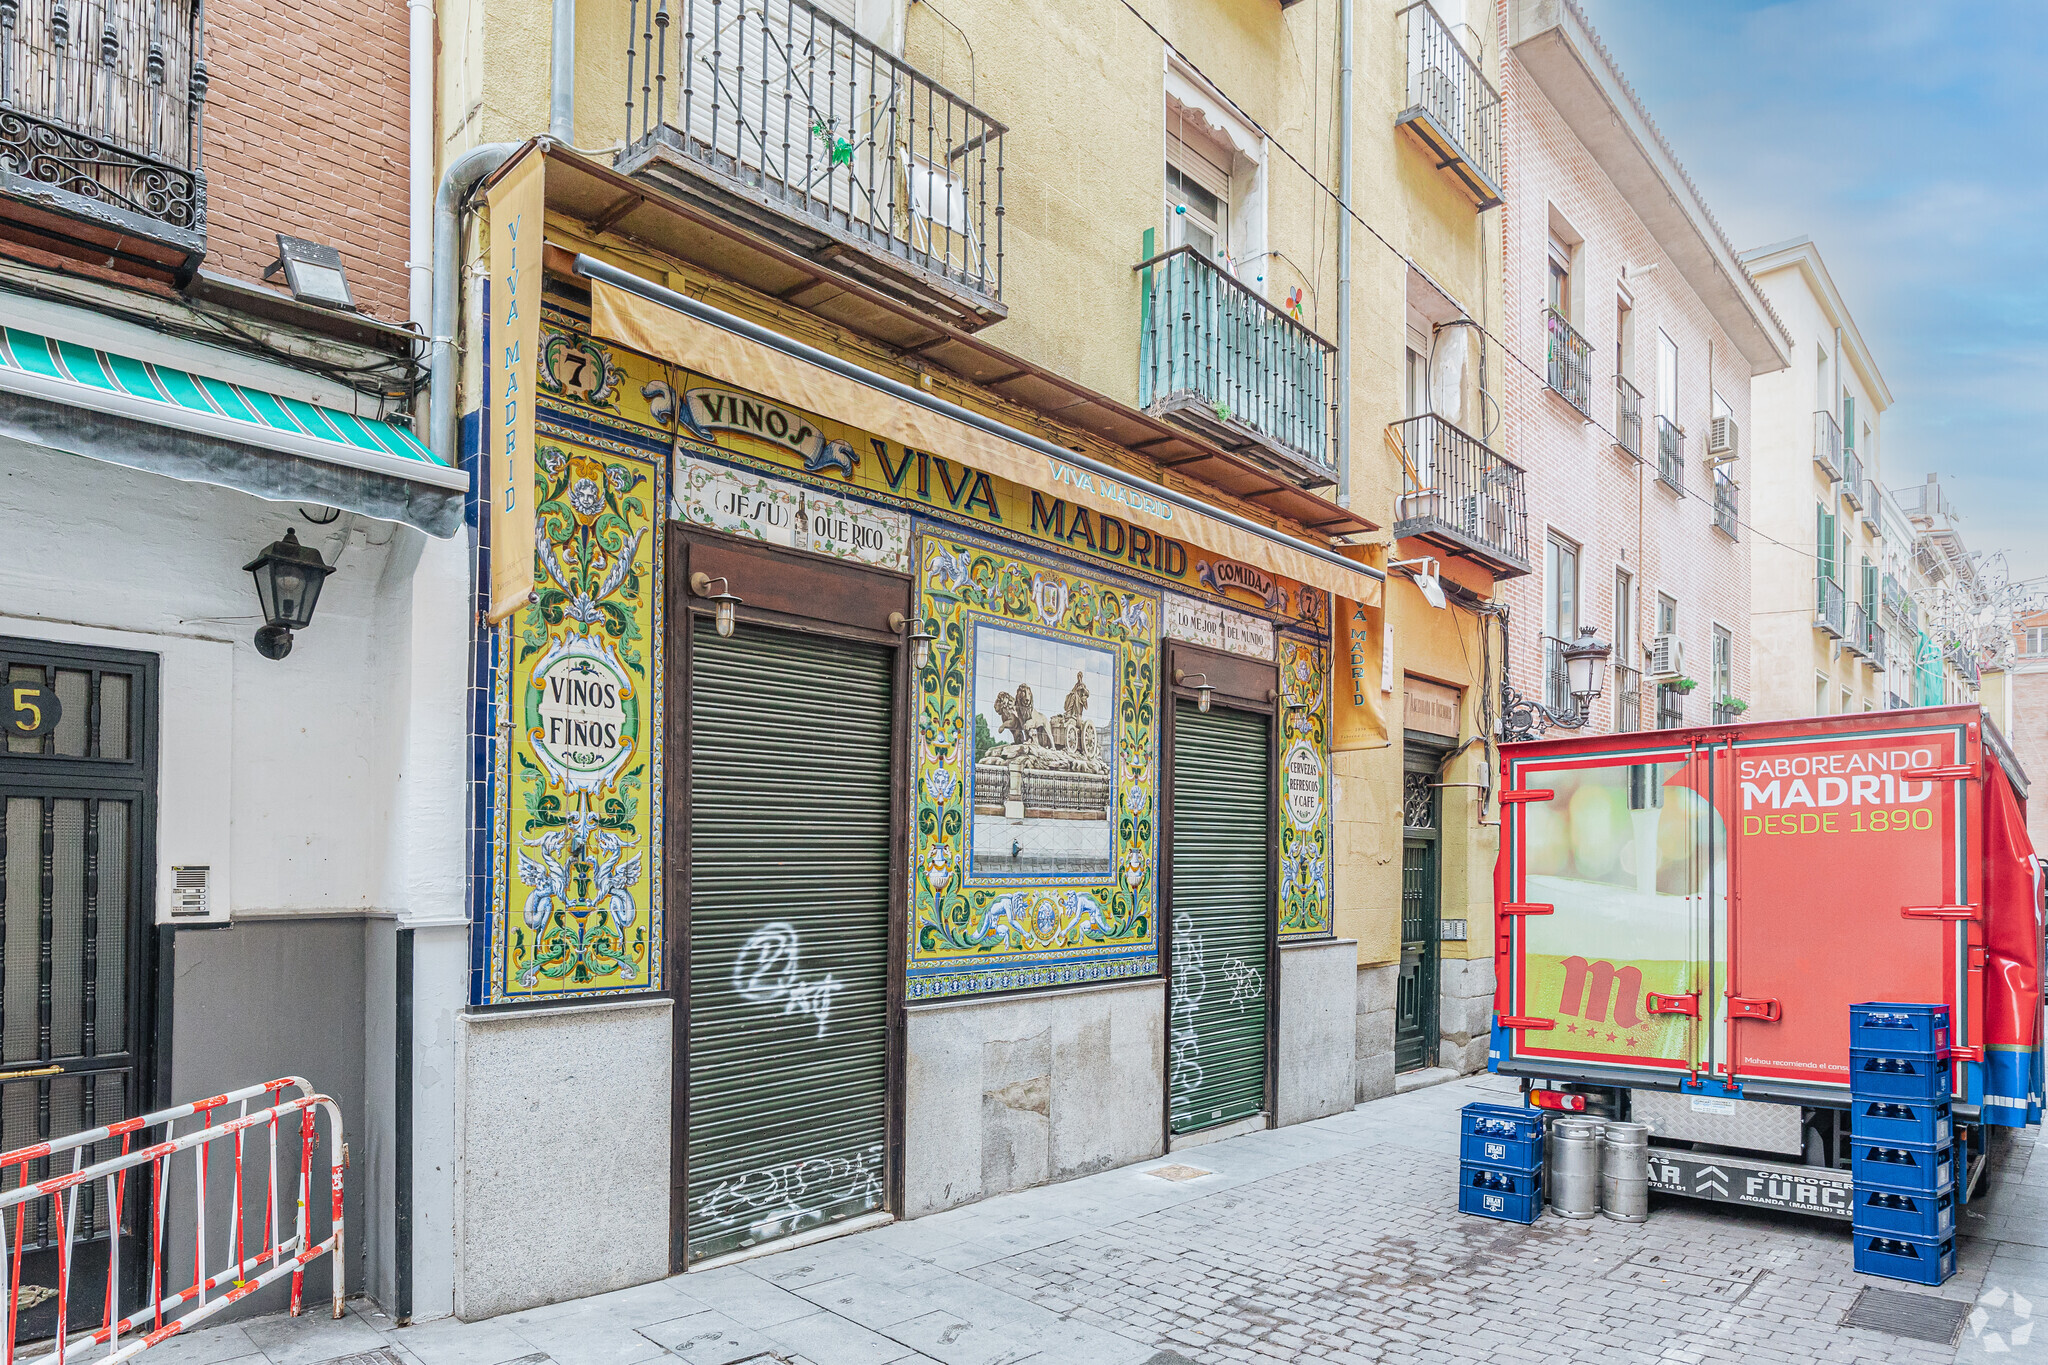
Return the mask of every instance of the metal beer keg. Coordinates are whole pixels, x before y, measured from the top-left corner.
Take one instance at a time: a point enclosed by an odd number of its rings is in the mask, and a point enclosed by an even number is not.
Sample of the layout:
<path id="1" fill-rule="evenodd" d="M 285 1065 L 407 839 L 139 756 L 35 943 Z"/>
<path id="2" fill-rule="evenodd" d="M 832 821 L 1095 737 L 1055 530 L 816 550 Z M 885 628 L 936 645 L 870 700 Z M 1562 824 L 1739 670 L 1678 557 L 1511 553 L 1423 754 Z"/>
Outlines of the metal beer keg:
<path id="1" fill-rule="evenodd" d="M 1601 1120 L 1581 1118 L 1560 1118 L 1553 1121 L 1546 1147 L 1548 1165 L 1546 1192 L 1551 1209 L 1561 1217 L 1575 1219 L 1589 1219 L 1600 1213 L 1601 1133 L 1605 1125 Z"/>
<path id="2" fill-rule="evenodd" d="M 1631 1122 L 1609 1122 L 1605 1126 L 1601 1149 L 1600 1203 L 1602 1212 L 1610 1219 L 1633 1223 L 1645 1222 L 1648 1214 L 1648 1162 L 1650 1129 L 1646 1124 Z"/>

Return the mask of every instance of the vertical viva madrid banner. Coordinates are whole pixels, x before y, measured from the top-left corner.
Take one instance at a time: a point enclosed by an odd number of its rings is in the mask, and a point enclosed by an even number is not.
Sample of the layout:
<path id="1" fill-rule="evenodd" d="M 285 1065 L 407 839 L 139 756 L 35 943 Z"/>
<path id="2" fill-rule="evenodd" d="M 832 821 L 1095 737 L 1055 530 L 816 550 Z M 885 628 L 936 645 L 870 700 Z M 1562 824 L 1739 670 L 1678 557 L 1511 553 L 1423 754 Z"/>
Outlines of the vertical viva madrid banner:
<path id="1" fill-rule="evenodd" d="M 534 367 L 539 340 L 543 217 L 543 157 L 532 152 L 515 162 L 486 193 L 490 225 L 489 324 L 485 371 L 486 407 L 480 415 L 480 437 L 490 473 L 491 553 L 488 623 L 496 625 L 528 601 L 533 591 L 536 571 L 534 409 Z"/>

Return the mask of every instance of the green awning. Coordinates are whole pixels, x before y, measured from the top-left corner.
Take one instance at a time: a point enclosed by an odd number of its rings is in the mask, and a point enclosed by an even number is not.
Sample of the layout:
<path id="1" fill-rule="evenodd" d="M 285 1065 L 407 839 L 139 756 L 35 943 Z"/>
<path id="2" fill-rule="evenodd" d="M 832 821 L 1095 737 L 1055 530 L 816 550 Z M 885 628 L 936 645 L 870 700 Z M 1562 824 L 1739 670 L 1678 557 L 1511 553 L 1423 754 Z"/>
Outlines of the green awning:
<path id="1" fill-rule="evenodd" d="M 441 464 L 410 432 L 400 426 L 226 380 L 9 327 L 0 327 L 0 437 L 194 481 L 235 488 L 271 500 L 316 503 L 410 524 L 437 536 L 452 536 L 461 526 L 469 475 Z"/>

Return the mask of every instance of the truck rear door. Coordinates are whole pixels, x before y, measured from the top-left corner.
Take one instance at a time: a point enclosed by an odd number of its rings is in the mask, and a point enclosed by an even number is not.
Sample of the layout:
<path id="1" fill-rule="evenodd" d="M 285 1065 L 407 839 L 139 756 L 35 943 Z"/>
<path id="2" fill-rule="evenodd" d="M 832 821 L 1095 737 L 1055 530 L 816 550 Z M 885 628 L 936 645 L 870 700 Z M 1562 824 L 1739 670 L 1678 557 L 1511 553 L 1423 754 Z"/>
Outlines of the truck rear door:
<path id="1" fill-rule="evenodd" d="M 1930 719 L 1919 725 L 1741 739 L 1721 752 L 1725 823 L 1734 831 L 1728 972 L 1729 1051 L 1714 1071 L 1751 1091 L 1829 1099 L 1847 1090 L 1848 1004 L 1871 999 L 1951 1003 L 1955 1042 L 1965 1048 L 1977 1039 L 1970 946 L 1981 939 L 1981 923 L 1973 922 L 1977 869 L 1967 832 L 1977 826 L 1979 739 L 1975 723 Z"/>
<path id="2" fill-rule="evenodd" d="M 1710 1062 L 1712 1010 L 1723 976 L 1716 934 L 1723 915 L 1713 889 L 1727 884 L 1716 868 L 1727 847 L 1712 787 L 1716 773 L 1707 750 L 1692 742 L 1675 743 L 1644 734 L 1640 742 L 1595 753 L 1562 753 L 1509 760 L 1506 903 L 1500 907 L 1504 1069 L 1523 1073 L 1601 1077 L 1619 1085 L 1653 1079 L 1665 1085 L 1701 1072 Z"/>

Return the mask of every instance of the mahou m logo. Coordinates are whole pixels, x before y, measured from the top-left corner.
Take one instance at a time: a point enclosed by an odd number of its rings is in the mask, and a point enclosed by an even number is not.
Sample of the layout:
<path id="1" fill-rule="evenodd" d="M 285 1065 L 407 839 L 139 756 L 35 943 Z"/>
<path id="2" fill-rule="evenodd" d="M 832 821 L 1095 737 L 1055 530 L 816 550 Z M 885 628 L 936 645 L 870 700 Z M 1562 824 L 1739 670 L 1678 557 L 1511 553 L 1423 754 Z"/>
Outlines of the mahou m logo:
<path id="1" fill-rule="evenodd" d="M 1607 1022 L 1611 1008 L 1615 1024 L 1632 1028 L 1641 1022 L 1638 1004 L 1643 995 L 1642 972 L 1634 967 L 1619 968 L 1607 961 L 1588 962 L 1584 957 L 1575 955 L 1562 960 L 1565 978 L 1558 1009 L 1560 1014 L 1600 1023 Z"/>

